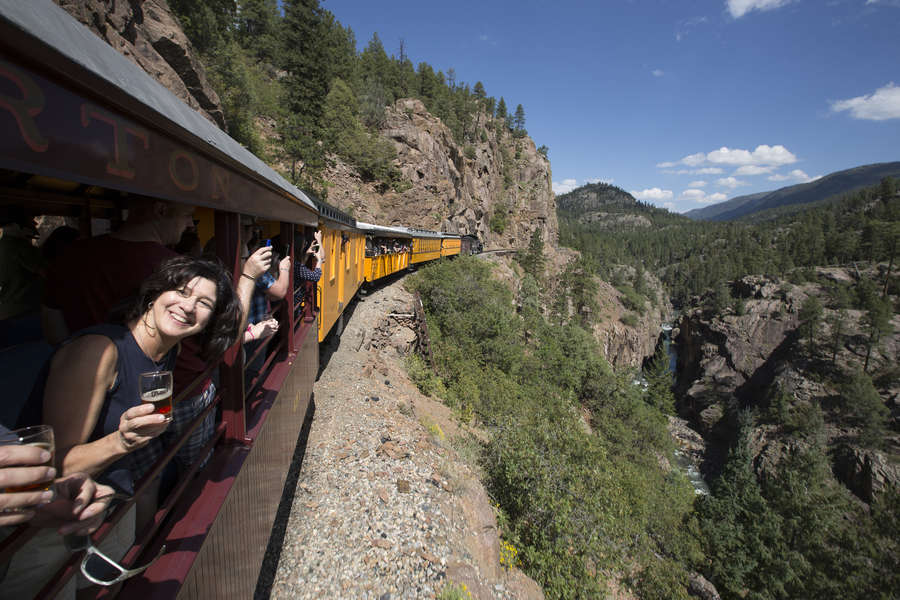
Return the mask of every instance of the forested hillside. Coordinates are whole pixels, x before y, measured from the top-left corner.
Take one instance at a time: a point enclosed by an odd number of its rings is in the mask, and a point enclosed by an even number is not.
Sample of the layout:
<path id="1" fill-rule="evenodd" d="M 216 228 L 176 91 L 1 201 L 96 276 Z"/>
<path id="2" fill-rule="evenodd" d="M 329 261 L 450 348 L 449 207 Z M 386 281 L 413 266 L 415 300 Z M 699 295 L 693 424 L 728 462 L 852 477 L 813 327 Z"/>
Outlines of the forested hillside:
<path id="1" fill-rule="evenodd" d="M 892 162 L 861 166 L 832 173 L 809 182 L 782 188 L 772 191 L 737 197 L 699 209 L 688 211 L 684 216 L 699 220 L 723 221 L 741 219 L 758 220 L 777 216 L 779 212 L 796 211 L 818 202 L 825 202 L 876 184 L 886 177 L 900 177 L 900 162 Z"/>
<path id="2" fill-rule="evenodd" d="M 897 426 L 900 379 L 897 366 L 900 287 L 896 266 L 900 227 L 900 200 L 895 181 L 887 177 L 878 184 L 823 203 L 811 209 L 756 223 L 699 223 L 613 194 L 585 187 L 559 199 L 561 243 L 582 250 L 587 268 L 604 279 L 623 279 L 641 268 L 659 275 L 683 313 L 675 337 L 678 356 L 674 407 L 704 435 L 707 447 L 704 466 L 713 492 L 697 500 L 690 518 L 697 520 L 702 557 L 695 567 L 714 583 L 724 598 L 893 597 L 900 584 L 900 494 L 900 439 Z M 607 201 L 584 203 L 585 193 Z M 603 220 L 585 216 L 602 212 Z"/>
<path id="3" fill-rule="evenodd" d="M 641 225 L 623 226 L 611 230 L 602 222 L 581 222 L 581 215 L 560 210 L 560 243 L 583 251 L 596 265 L 597 273 L 607 278 L 615 276 L 617 265 L 632 264 L 657 272 L 667 286 L 673 300 L 678 305 L 686 305 L 692 296 L 698 296 L 710 290 L 721 290 L 724 283 L 751 274 L 803 277 L 804 269 L 831 264 L 845 264 L 855 261 L 885 262 L 890 264 L 890 272 L 882 276 L 882 285 L 889 281 L 898 247 L 900 209 L 895 182 L 887 177 L 880 185 L 849 194 L 817 209 L 753 225 L 734 223 L 698 223 L 676 214 L 637 202 L 627 208 L 606 206 L 608 212 L 623 211 L 650 221 L 651 227 Z M 566 206 L 568 194 L 558 198 L 559 206 Z"/>
<path id="4" fill-rule="evenodd" d="M 415 65 L 402 43 L 389 54 L 376 33 L 361 53 L 357 52 L 355 35 L 316 1 L 288 0 L 280 3 L 283 15 L 276 0 L 211 0 L 200 3 L 189 0 L 170 0 L 170 5 L 209 69 L 213 85 L 222 97 L 229 133 L 257 154 L 264 154 L 266 147 L 255 122 L 266 117 L 273 119 L 282 142 L 283 157 L 293 180 L 321 191 L 321 176 L 329 153 L 335 153 L 358 168 L 364 176 L 394 187 L 405 185 L 390 163 L 394 156 L 391 144 L 373 134 L 384 118 L 385 108 L 400 98 L 417 98 L 446 124 L 459 144 L 478 141 L 483 131 L 475 116 L 482 112 L 489 116 L 493 126 L 517 137 L 525 137 L 525 111 L 521 104 L 512 109 L 505 99 L 489 96 L 481 81 L 471 85 L 457 80 L 452 66 L 445 72 L 423 61 Z"/>

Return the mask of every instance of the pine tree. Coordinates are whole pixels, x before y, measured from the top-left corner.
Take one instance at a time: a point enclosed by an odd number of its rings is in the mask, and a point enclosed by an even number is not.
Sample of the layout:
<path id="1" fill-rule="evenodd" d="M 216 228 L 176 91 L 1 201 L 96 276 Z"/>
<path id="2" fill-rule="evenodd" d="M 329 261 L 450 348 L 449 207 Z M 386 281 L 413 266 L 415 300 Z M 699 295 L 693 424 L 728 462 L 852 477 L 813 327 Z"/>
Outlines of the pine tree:
<path id="1" fill-rule="evenodd" d="M 538 280 L 543 278 L 544 265 L 546 260 L 543 254 L 544 245 L 541 230 L 536 228 L 532 233 L 528 248 L 519 260 L 525 272 Z"/>
<path id="2" fill-rule="evenodd" d="M 526 134 L 525 125 L 525 112 L 523 106 L 518 103 L 513 120 L 514 131 L 518 137 L 522 137 Z"/>
<path id="3" fill-rule="evenodd" d="M 277 0 L 240 0 L 235 27 L 237 41 L 244 49 L 249 51 L 257 60 L 274 64 L 283 54 L 281 50 L 281 38 L 280 19 Z"/>
<path id="4" fill-rule="evenodd" d="M 504 99 L 502 95 L 496 108 L 495 119 L 497 120 L 497 124 L 498 132 L 503 132 L 507 127 L 507 120 L 508 116 L 507 111 L 507 107 Z"/>
<path id="5" fill-rule="evenodd" d="M 863 317 L 862 321 L 868 333 L 866 344 L 866 353 L 863 371 L 867 372 L 872 351 L 877 348 L 880 341 L 883 337 L 893 331 L 893 327 L 891 323 L 892 313 L 892 309 L 890 303 L 877 297 L 870 297 L 867 302 L 867 312 Z"/>
<path id="6" fill-rule="evenodd" d="M 291 176 L 295 183 L 304 178 L 309 179 L 315 172 L 324 167 L 324 151 L 320 142 L 323 136 L 322 123 L 329 82 L 325 61 L 326 54 L 322 36 L 323 12 L 317 0 L 285 0 L 282 5 L 284 12 L 284 44 L 292 50 L 286 54 L 284 66 L 288 74 L 284 81 L 289 117 L 283 121 L 281 128 L 286 152 L 291 162 Z"/>
<path id="7" fill-rule="evenodd" d="M 670 368 L 670 358 L 668 354 L 669 341 L 665 340 L 657 346 L 656 352 L 645 368 L 643 373 L 648 385 L 645 397 L 648 403 L 667 415 L 675 414 L 675 398 L 672 390 L 673 380 L 673 374 Z"/>
<path id="8" fill-rule="evenodd" d="M 801 323 L 801 330 L 807 342 L 807 351 L 812 357 L 814 349 L 814 344 L 823 312 L 823 308 L 817 297 L 811 295 L 806 298 L 802 305 L 798 316 Z"/>

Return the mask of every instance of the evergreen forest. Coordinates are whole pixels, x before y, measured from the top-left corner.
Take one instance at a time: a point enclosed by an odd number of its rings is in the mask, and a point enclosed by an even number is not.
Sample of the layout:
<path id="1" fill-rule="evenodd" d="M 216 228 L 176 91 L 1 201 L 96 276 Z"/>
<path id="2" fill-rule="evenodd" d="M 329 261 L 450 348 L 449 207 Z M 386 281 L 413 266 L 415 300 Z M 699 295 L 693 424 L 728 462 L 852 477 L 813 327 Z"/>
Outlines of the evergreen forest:
<path id="1" fill-rule="evenodd" d="M 471 85 L 458 80 L 452 66 L 442 71 L 425 62 L 414 63 L 402 40 L 388 50 L 376 32 L 360 53 L 355 35 L 315 0 L 207 0 L 170 0 L 169 4 L 205 64 L 211 83 L 220 95 L 230 135 L 270 164 L 283 165 L 284 175 L 294 183 L 323 197 L 328 196 L 322 173 L 334 156 L 353 166 L 365 180 L 377 182 L 382 189 L 405 190 L 407 185 L 392 164 L 396 152 L 390 142 L 376 134 L 384 120 L 385 108 L 400 98 L 417 98 L 450 129 L 456 142 L 468 152 L 474 142 L 485 141 L 490 130 L 516 137 L 526 136 L 524 107 L 488 95 L 482 81 Z M 266 143 L 275 136 L 281 143 Z"/>

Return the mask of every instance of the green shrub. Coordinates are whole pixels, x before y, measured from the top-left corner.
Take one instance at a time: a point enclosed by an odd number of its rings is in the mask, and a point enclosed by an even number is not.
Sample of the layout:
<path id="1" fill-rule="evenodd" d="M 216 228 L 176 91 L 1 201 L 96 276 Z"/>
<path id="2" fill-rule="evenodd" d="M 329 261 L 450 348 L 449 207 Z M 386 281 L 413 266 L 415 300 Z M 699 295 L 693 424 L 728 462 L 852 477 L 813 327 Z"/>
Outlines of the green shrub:
<path id="1" fill-rule="evenodd" d="M 628 310 L 634 311 L 641 315 L 643 315 L 646 309 L 644 297 L 637 293 L 633 287 L 624 284 L 617 287 L 618 291 L 622 294 L 620 300 L 624 307 Z"/>
<path id="2" fill-rule="evenodd" d="M 629 327 L 636 327 L 638 324 L 638 320 L 637 316 L 633 313 L 626 313 L 620 317 L 620 321 L 624 324 Z"/>
<path id="3" fill-rule="evenodd" d="M 500 234 L 504 233 L 508 224 L 508 209 L 505 204 L 500 203 L 495 206 L 489 221 L 489 225 L 492 232 Z"/>
<path id="4" fill-rule="evenodd" d="M 406 361 L 407 372 L 410 378 L 415 384 L 422 394 L 428 396 L 444 396 L 446 392 L 443 382 L 430 370 L 423 359 L 418 354 L 411 354 Z"/>

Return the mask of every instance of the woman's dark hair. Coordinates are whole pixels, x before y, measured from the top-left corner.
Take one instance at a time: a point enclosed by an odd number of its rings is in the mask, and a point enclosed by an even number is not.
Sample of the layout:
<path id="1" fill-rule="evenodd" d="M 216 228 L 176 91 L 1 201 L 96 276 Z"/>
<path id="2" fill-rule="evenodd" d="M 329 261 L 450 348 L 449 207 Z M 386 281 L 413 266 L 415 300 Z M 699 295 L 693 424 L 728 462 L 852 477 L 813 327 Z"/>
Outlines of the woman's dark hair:
<path id="1" fill-rule="evenodd" d="M 149 305 L 158 299 L 165 291 L 178 290 L 195 278 L 200 277 L 212 281 L 216 287 L 216 303 L 208 324 L 198 336 L 201 344 L 200 356 L 207 360 L 218 359 L 237 339 L 242 318 L 242 309 L 230 275 L 219 260 L 180 256 L 172 258 L 161 264 L 157 270 L 142 283 L 138 298 L 127 314 L 128 321 L 140 318 L 146 311 Z"/>

